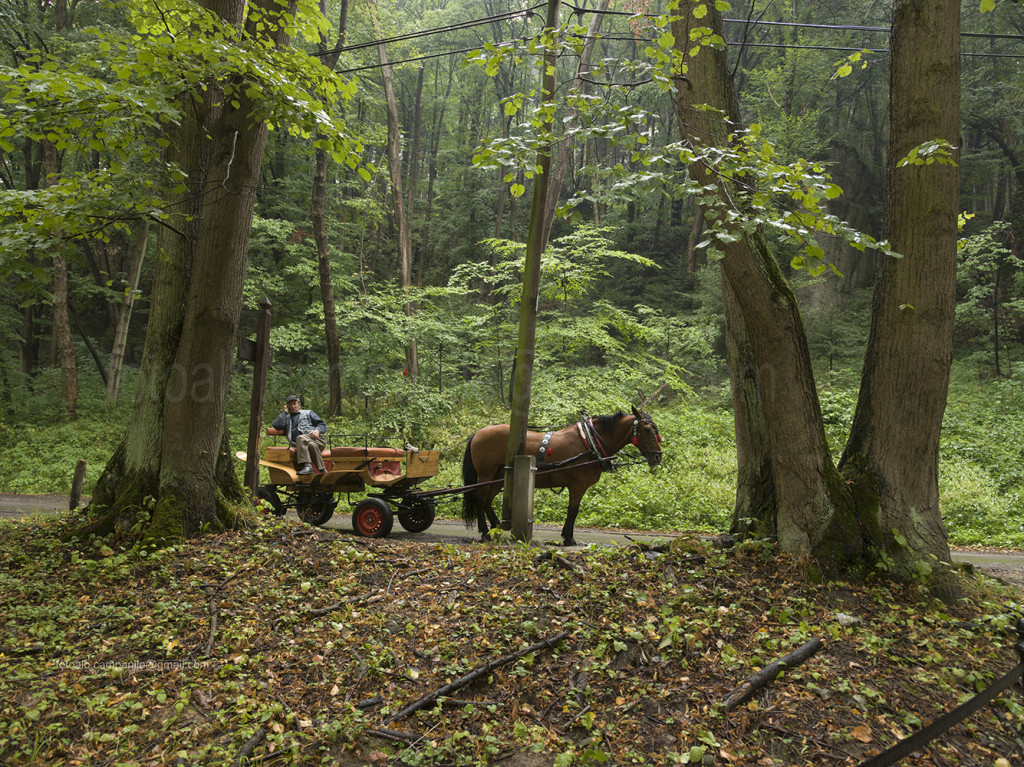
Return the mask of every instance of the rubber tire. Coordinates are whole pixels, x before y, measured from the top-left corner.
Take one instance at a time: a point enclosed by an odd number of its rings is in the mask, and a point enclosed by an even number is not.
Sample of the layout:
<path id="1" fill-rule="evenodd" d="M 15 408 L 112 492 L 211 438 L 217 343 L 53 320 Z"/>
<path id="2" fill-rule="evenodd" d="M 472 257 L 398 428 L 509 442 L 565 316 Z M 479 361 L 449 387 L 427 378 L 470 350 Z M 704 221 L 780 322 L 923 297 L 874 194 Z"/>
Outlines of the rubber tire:
<path id="1" fill-rule="evenodd" d="M 320 527 L 330 520 L 333 515 L 337 502 L 329 492 L 300 494 L 297 504 L 297 513 L 300 519 L 309 524 Z"/>
<path id="2" fill-rule="evenodd" d="M 412 510 L 398 515 L 398 520 L 402 528 L 411 533 L 418 533 L 423 532 L 431 526 L 435 518 L 435 508 L 433 503 L 425 499 L 418 499 L 409 504 Z"/>
<path id="3" fill-rule="evenodd" d="M 355 532 L 360 536 L 375 538 L 386 538 L 392 531 L 394 520 L 394 515 L 389 505 L 380 498 L 367 498 L 357 503 L 354 508 L 352 516 L 352 525 Z"/>
<path id="4" fill-rule="evenodd" d="M 257 488 L 257 498 L 266 500 L 271 504 L 274 515 L 280 517 L 285 516 L 287 509 L 284 505 L 275 487 L 271 485 L 263 485 Z"/>

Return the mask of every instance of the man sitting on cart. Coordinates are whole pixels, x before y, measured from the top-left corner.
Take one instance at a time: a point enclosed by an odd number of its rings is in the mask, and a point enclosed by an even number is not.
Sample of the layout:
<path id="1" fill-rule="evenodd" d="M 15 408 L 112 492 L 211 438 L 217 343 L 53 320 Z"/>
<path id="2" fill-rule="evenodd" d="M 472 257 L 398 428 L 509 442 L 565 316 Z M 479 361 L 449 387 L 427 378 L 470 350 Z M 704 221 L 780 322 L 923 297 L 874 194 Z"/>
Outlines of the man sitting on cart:
<path id="1" fill-rule="evenodd" d="M 320 452 L 326 447 L 326 423 L 313 411 L 302 408 L 302 400 L 296 395 L 289 395 L 285 401 L 285 411 L 278 415 L 265 432 L 269 435 L 279 436 L 285 435 L 295 454 L 295 460 L 299 465 L 297 475 L 307 475 L 327 471 Z"/>

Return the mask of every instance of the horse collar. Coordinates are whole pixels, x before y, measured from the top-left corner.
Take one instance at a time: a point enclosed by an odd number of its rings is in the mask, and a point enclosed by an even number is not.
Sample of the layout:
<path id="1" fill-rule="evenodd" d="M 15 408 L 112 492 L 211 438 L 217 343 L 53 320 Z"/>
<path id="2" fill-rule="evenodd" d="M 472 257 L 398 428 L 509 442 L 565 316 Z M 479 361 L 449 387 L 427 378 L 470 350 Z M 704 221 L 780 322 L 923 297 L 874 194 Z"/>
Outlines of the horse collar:
<path id="1" fill-rule="evenodd" d="M 614 470 L 613 456 L 609 455 L 605 449 L 601 439 L 593 426 L 591 418 L 586 413 L 577 424 L 579 431 L 584 442 L 595 455 L 599 459 L 602 470 Z"/>

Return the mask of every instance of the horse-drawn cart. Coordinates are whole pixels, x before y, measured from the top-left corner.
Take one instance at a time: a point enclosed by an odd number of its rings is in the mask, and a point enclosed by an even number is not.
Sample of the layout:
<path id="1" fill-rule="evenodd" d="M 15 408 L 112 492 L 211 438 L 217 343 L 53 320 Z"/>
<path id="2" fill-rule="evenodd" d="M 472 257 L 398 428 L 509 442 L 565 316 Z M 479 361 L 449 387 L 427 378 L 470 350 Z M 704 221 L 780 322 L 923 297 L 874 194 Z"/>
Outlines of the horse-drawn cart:
<path id="1" fill-rule="evenodd" d="M 395 516 L 406 531 L 423 532 L 433 523 L 436 504 L 442 496 L 463 496 L 463 519 L 469 527 L 475 520 L 482 537 L 499 524 L 491 504 L 504 485 L 504 462 L 509 426 L 501 424 L 481 428 L 467 440 L 463 462 L 462 487 L 427 490 L 416 489 L 420 482 L 437 475 L 439 451 L 382 447 L 331 447 L 322 452 L 327 472 L 299 475 L 289 447 L 269 446 L 259 464 L 269 471 L 270 483 L 258 487 L 258 498 L 280 517 L 293 507 L 301 519 L 319 527 L 331 518 L 337 505 L 336 493 L 364 492 L 369 486 L 375 490 L 353 505 L 352 524 L 356 533 L 370 537 L 385 537 L 391 532 Z M 651 416 L 634 407 L 631 412 L 591 417 L 584 412 L 580 421 L 550 433 L 527 432 L 526 450 L 537 457 L 536 488 L 569 488 L 569 506 L 562 534 L 565 545 L 574 545 L 573 530 L 582 495 L 606 472 L 616 469 L 616 456 L 627 444 L 633 444 L 650 467 L 658 466 L 662 458 L 660 433 Z M 235 456 L 244 463 L 247 454 L 240 452 Z"/>
<path id="2" fill-rule="evenodd" d="M 258 487 L 257 496 L 276 516 L 282 516 L 293 507 L 301 519 L 312 525 L 321 526 L 331 519 L 338 504 L 336 493 L 360 493 L 371 487 L 376 490 L 353 505 L 352 524 L 358 534 L 371 537 L 385 537 L 390 533 L 396 516 L 401 526 L 411 532 L 424 532 L 434 521 L 435 503 L 430 496 L 419 496 L 412 488 L 437 475 L 439 454 L 437 450 L 422 450 L 408 446 L 404 449 L 385 447 L 330 447 L 321 452 L 327 472 L 299 475 L 292 451 L 288 446 L 268 446 L 259 465 L 268 470 L 269 482 Z M 245 463 L 247 454 L 239 451 L 235 457 Z"/>

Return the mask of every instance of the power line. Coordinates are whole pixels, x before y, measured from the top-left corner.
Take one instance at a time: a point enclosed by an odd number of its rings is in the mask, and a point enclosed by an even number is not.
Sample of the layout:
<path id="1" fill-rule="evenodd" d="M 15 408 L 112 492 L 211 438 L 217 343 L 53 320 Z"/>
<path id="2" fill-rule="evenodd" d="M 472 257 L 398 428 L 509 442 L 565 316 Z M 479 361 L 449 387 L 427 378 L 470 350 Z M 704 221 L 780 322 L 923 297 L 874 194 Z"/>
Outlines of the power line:
<path id="1" fill-rule="evenodd" d="M 327 51 L 319 51 L 313 54 L 319 57 L 397 42 L 466 29 L 498 21 L 524 16 L 528 19 L 533 15 L 533 11 L 543 6 L 543 2 L 524 9 L 498 14 L 436 28 L 360 43 L 338 47 Z"/>
<path id="2" fill-rule="evenodd" d="M 467 53 L 480 50 L 480 46 L 473 46 L 468 48 L 432 53 L 404 59 L 389 61 L 388 66 L 396 66 L 402 64 Z M 382 68 L 383 64 L 375 63 L 341 70 L 337 70 L 337 74 L 349 74 L 365 70 Z M 517 43 L 524 42 L 529 38 L 520 38 L 510 41 L 503 41 L 495 44 L 496 47 L 508 46 Z"/>
<path id="3" fill-rule="evenodd" d="M 544 3 L 538 3 L 526 8 L 402 35 L 343 46 L 329 50 L 316 52 L 311 54 L 318 57 L 457 31 L 508 19 L 523 18 L 527 22 Z M 844 32 L 889 33 L 890 28 L 876 26 L 773 21 L 725 18 L 723 22 L 753 26 L 815 29 Z M 878 48 L 770 43 L 738 42 L 726 41 L 727 45 L 734 47 L 743 45 L 750 47 L 831 51 L 843 53 L 866 51 L 877 54 L 888 54 L 888 49 Z M 390 65 L 396 65 L 467 53 L 480 49 L 478 45 L 467 48 L 450 50 L 391 61 Z M 966 32 L 961 32 L 961 38 L 1024 41 L 1024 35 Z M 1001 58 L 1024 59 L 1024 54 L 1014 54 L 962 52 L 963 57 Z M 604 10 L 599 12 L 611 16 L 656 18 L 658 14 L 636 14 L 623 11 Z M 381 64 L 377 63 L 337 71 L 341 74 L 349 74 L 361 71 L 380 68 Z M 638 41 L 635 36 L 600 35 L 597 40 Z M 600 13 L 595 9 L 589 9 L 568 5 L 574 14 L 582 16 L 588 13 Z M 506 46 L 529 39 L 524 37 L 514 40 L 497 42 L 496 46 Z M 654 42 L 647 38 L 639 38 L 644 42 Z M 586 39 L 586 35 L 576 35 L 577 38 Z"/>

